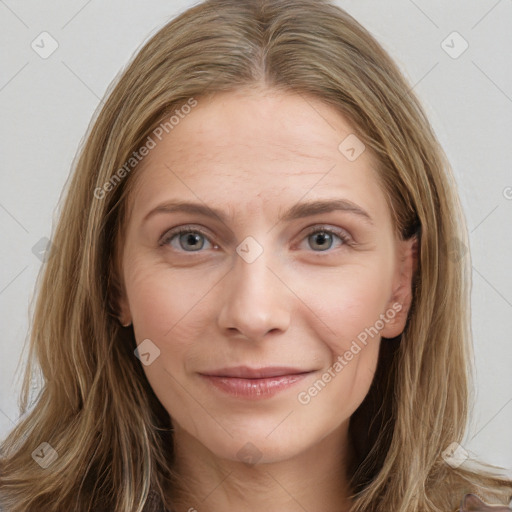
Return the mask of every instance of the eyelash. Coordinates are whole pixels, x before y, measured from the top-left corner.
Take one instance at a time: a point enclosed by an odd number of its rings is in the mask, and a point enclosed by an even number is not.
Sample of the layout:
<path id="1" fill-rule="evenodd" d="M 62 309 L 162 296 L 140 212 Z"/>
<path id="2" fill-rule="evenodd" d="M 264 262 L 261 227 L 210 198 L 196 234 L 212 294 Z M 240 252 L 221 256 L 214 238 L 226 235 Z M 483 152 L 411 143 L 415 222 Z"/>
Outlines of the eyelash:
<path id="1" fill-rule="evenodd" d="M 214 246 L 216 246 L 210 239 L 209 235 L 204 231 L 202 229 L 191 226 L 184 226 L 164 232 L 159 242 L 159 246 L 166 246 L 175 237 L 184 234 L 197 233 L 203 236 Z M 320 225 L 316 225 L 307 229 L 307 232 L 304 238 L 306 238 L 316 233 L 325 233 L 337 236 L 342 242 L 342 246 L 353 246 L 355 243 L 348 234 L 344 231 Z M 331 254 L 335 250 L 330 248 L 323 251 L 312 251 L 320 255 L 324 253 Z M 181 251 L 186 253 L 203 252 L 201 249 L 197 251 Z"/>

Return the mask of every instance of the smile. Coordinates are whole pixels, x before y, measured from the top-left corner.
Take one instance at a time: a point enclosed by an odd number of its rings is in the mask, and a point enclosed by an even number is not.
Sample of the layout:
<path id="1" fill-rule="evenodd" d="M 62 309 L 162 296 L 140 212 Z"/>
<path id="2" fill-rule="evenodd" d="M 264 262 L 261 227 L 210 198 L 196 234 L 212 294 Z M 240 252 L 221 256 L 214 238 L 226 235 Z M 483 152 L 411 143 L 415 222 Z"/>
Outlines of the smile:
<path id="1" fill-rule="evenodd" d="M 257 369 L 253 369 L 246 367 L 238 367 L 199 374 L 208 384 L 227 395 L 237 398 L 253 400 L 265 399 L 270 398 L 280 392 L 288 389 L 309 375 L 312 371 L 291 368 L 277 367 L 270 367 Z"/>

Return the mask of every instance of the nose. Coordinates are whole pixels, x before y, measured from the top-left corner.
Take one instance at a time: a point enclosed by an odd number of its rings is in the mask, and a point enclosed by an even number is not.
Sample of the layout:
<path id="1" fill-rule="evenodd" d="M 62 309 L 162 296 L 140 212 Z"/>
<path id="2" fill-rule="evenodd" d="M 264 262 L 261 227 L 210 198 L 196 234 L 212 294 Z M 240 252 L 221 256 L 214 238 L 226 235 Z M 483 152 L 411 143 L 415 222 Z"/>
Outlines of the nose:
<path id="1" fill-rule="evenodd" d="M 262 340 L 269 333 L 285 332 L 288 328 L 290 323 L 290 316 L 289 305 L 293 295 L 278 272 L 270 268 L 271 258 L 270 251 L 265 251 L 254 261 L 249 263 L 237 255 L 232 269 L 224 282 L 224 293 L 218 320 L 220 329 L 226 336 L 244 336 L 247 340 L 256 342 Z"/>

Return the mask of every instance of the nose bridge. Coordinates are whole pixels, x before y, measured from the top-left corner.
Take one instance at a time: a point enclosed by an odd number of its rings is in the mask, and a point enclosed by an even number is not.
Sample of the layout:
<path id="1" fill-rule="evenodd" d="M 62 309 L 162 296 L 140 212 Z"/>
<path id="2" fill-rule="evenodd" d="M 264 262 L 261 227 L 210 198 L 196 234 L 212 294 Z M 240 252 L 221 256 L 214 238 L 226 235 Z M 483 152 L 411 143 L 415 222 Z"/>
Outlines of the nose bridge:
<path id="1" fill-rule="evenodd" d="M 224 297 L 219 318 L 220 328 L 225 329 L 235 329 L 248 338 L 254 340 L 260 339 L 268 332 L 275 329 L 286 330 L 289 322 L 289 315 L 286 309 L 288 299 L 285 286 L 274 274 L 270 268 L 276 267 L 277 258 L 274 258 L 270 249 L 264 247 L 251 237 L 247 237 L 237 248 L 237 254 L 228 281 L 228 291 Z"/>

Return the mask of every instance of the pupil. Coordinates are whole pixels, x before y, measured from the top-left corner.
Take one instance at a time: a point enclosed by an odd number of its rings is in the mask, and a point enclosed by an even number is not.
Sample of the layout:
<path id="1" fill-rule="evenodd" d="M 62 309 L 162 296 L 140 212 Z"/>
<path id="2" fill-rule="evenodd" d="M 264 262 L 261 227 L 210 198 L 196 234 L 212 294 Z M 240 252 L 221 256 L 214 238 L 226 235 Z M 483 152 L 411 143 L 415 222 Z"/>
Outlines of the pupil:
<path id="1" fill-rule="evenodd" d="M 323 232 L 320 233 L 316 235 L 317 239 L 318 242 L 321 247 L 325 247 L 325 242 L 329 240 L 330 234 Z"/>
<path id="2" fill-rule="evenodd" d="M 196 234 L 190 234 L 190 233 L 185 235 L 185 239 L 186 241 L 185 245 L 190 244 L 191 246 L 196 248 L 199 247 L 198 242 L 200 241 L 199 238 L 202 235 Z"/>

